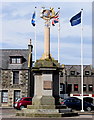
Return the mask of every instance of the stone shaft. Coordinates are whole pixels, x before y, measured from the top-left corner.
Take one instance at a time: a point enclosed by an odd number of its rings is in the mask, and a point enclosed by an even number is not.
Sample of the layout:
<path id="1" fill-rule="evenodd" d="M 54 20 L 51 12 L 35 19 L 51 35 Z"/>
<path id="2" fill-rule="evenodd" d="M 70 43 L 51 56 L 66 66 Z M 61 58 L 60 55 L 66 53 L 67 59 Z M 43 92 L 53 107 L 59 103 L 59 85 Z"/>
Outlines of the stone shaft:
<path id="1" fill-rule="evenodd" d="M 45 26 L 44 29 L 44 58 L 47 59 L 48 58 L 49 60 L 50 56 L 50 27 L 49 26 Z"/>

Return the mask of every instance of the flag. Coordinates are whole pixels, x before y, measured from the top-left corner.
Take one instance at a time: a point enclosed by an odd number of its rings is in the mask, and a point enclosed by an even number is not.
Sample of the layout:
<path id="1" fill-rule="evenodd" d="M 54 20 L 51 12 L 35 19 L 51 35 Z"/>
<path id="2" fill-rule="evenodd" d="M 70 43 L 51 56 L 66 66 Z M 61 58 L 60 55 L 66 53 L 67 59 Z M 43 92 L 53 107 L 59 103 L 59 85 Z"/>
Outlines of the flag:
<path id="1" fill-rule="evenodd" d="M 58 11 L 52 21 L 52 25 L 55 26 L 55 24 L 59 22 L 59 13 Z"/>
<path id="2" fill-rule="evenodd" d="M 32 18 L 31 22 L 34 27 L 35 25 L 35 15 L 36 17 L 35 13 L 35 11 L 32 16 Z"/>
<path id="3" fill-rule="evenodd" d="M 55 24 L 59 22 L 59 19 L 58 18 L 54 18 L 52 21 L 52 25 L 55 26 Z"/>
<path id="4" fill-rule="evenodd" d="M 79 13 L 74 16 L 70 19 L 71 26 L 73 26 L 77 25 L 81 23 L 81 10 Z"/>

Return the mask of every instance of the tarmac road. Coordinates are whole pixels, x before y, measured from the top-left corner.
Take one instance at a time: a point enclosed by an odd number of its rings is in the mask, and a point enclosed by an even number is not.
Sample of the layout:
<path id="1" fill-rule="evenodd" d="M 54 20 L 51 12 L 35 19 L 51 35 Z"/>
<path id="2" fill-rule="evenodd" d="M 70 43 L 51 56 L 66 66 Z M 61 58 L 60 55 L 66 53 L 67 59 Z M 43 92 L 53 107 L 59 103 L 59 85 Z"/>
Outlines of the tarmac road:
<path id="1" fill-rule="evenodd" d="M 2 118 L 2 120 L 94 120 L 94 118 Z"/>

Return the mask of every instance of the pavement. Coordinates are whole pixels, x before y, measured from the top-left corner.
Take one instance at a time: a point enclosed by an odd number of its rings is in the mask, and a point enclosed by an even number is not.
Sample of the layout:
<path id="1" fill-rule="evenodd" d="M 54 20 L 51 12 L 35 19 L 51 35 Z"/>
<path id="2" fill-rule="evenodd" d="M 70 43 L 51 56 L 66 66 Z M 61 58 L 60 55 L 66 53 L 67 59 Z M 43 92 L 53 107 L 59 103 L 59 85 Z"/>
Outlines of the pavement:
<path id="1" fill-rule="evenodd" d="M 79 120 L 94 120 L 94 111 L 89 112 L 85 111 L 85 112 L 78 111 L 74 111 L 74 112 L 78 112 L 79 116 L 68 117 L 58 118 L 32 118 L 28 117 L 27 119 L 27 117 L 23 117 L 22 115 L 22 117 L 16 116 L 16 112 L 19 111 L 13 108 L 2 108 L 4 109 L 0 109 L 0 117 L 1 119 L 0 120 L 76 120 L 74 119 Z"/>

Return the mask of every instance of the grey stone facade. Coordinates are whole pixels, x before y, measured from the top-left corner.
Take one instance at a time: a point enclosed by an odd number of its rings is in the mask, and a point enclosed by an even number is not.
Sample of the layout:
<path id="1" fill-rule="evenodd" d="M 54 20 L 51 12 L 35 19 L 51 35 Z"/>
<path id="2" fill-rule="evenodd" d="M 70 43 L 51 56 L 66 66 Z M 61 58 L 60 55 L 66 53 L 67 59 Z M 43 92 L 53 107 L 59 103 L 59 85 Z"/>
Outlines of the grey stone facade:
<path id="1" fill-rule="evenodd" d="M 11 70 L 1 70 L 2 76 L 1 74 L 2 80 L 1 84 L 2 86 L 2 91 L 7 90 L 8 92 L 8 104 L 6 103 L 2 103 L 2 106 L 13 106 L 14 98 L 14 92 L 16 91 L 20 91 L 20 97 L 22 97 L 27 96 L 28 92 L 28 70 L 19 70 L 19 84 L 13 84 L 13 71 Z"/>
<path id="2" fill-rule="evenodd" d="M 28 57 L 28 49 L 24 50 L 19 49 L 15 50 L 17 49 L 2 49 L 4 50 L 0 50 L 2 54 L 0 54 L 0 62 L 3 64 L 0 64 L 0 69 L 1 67 L 0 74 L 0 102 L 3 104 L 0 104 L 2 107 L 5 106 L 9 107 L 13 106 L 14 101 L 18 98 L 21 97 L 29 96 L 28 95 L 28 69 L 27 65 Z M 11 63 L 10 60 L 12 57 L 14 61 L 18 59 L 18 63 Z M 15 78 L 14 77 L 14 71 L 17 75 L 17 78 L 16 76 L 15 74 Z M 16 80 L 17 79 L 17 83 L 16 81 L 14 81 L 14 79 Z M 21 58 L 21 63 L 19 62 L 20 60 Z"/>
<path id="3" fill-rule="evenodd" d="M 60 82 L 61 86 L 60 91 L 61 89 L 60 93 L 62 94 L 63 97 L 63 94 L 68 94 L 68 96 L 80 96 L 81 92 L 81 66 L 79 65 L 65 65 L 64 68 L 62 75 L 61 73 Z M 84 96 L 87 97 L 94 97 L 94 67 L 93 69 L 91 65 L 84 65 L 83 73 L 84 77 L 83 79 L 84 81 L 83 80 L 84 86 Z"/>

